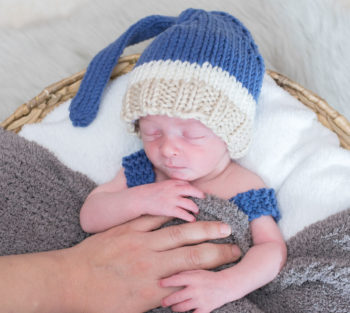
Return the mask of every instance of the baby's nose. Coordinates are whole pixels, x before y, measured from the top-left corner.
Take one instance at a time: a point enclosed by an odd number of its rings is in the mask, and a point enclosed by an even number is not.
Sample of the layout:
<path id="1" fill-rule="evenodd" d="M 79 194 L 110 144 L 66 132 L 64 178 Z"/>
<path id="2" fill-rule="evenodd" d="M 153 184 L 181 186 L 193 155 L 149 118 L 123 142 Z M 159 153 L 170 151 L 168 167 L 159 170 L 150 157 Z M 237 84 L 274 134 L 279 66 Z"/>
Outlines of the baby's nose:
<path id="1" fill-rule="evenodd" d="M 171 157 L 179 155 L 180 150 L 177 143 L 176 143 L 174 139 L 168 138 L 164 138 L 164 139 L 160 148 L 161 152 L 164 157 Z"/>

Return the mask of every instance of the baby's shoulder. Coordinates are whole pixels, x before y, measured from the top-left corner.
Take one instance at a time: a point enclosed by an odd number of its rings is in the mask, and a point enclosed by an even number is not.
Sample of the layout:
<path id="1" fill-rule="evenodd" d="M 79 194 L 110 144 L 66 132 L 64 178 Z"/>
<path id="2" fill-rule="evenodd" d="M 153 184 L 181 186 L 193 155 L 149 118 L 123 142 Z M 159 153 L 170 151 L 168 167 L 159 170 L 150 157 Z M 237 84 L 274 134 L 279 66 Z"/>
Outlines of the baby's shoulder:
<path id="1" fill-rule="evenodd" d="M 262 179 L 255 173 L 247 169 L 232 161 L 232 162 L 226 170 L 224 174 L 218 179 L 214 181 L 209 185 L 202 187 L 201 190 L 207 193 L 212 194 L 218 197 L 225 199 L 230 199 L 236 196 L 237 194 L 246 192 L 253 189 L 259 189 L 266 188 L 266 186 Z"/>
<path id="2" fill-rule="evenodd" d="M 235 162 L 232 162 L 231 166 L 231 170 L 228 175 L 227 180 L 228 185 L 233 184 L 235 184 L 239 190 L 240 191 L 236 193 L 245 192 L 253 189 L 257 189 L 266 188 L 266 185 L 262 178 L 257 174 L 250 170 L 242 166 Z"/>

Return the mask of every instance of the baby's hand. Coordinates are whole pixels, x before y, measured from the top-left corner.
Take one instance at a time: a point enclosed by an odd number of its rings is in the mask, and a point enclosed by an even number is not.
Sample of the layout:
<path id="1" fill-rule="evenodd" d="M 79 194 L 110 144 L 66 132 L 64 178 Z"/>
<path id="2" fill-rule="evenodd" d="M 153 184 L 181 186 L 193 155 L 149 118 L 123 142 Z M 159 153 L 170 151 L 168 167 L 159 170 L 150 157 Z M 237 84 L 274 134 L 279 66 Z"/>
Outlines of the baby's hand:
<path id="1" fill-rule="evenodd" d="M 189 311 L 194 309 L 194 313 L 208 313 L 231 301 L 228 295 L 229 287 L 222 283 L 225 278 L 221 276 L 221 272 L 214 272 L 203 270 L 194 270 L 190 271 L 185 271 L 161 280 L 159 284 L 163 287 L 186 287 L 162 299 L 162 306 L 165 307 L 171 306 L 172 311 L 179 312 Z"/>
<path id="2" fill-rule="evenodd" d="M 184 197 L 190 196 L 200 198 L 204 198 L 205 196 L 203 192 L 186 181 L 170 179 L 161 182 L 148 184 L 139 186 L 144 205 L 142 209 L 145 214 L 155 215 L 172 216 L 191 222 L 196 221 L 195 217 L 188 212 L 198 213 L 199 210 L 197 205 L 191 200 Z"/>

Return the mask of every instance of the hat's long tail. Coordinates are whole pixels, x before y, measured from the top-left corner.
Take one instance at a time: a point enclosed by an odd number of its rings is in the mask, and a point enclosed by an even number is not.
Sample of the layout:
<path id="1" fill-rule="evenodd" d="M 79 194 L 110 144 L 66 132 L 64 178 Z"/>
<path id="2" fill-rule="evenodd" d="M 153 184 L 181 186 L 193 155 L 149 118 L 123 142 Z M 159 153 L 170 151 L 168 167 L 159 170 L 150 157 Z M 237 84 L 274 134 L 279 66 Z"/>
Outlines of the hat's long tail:
<path id="1" fill-rule="evenodd" d="M 175 23 L 177 18 L 173 17 L 157 15 L 153 15 L 142 19 L 133 25 L 114 42 L 98 53 L 93 59 L 89 65 L 80 87 L 76 95 L 70 105 L 70 118 L 74 126 L 86 127 L 93 121 L 97 114 L 103 91 L 119 58 L 125 47 L 129 46 L 154 37 L 164 31 Z"/>

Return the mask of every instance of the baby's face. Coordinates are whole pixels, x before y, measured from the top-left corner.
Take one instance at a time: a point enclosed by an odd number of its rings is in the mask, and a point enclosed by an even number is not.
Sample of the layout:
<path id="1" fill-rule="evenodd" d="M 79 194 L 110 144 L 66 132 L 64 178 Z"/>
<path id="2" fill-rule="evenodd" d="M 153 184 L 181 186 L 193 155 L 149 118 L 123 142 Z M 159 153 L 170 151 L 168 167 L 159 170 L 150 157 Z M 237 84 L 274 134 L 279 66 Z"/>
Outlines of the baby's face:
<path id="1" fill-rule="evenodd" d="M 199 121 L 194 119 L 187 119 L 173 118 L 163 115 L 149 115 L 140 119 L 139 124 L 141 137 L 143 141 L 145 152 L 153 165 L 169 178 L 191 181 L 204 177 L 209 177 L 219 170 L 217 168 L 222 168 L 223 164 L 229 162 L 230 158 L 226 145 L 222 140 L 207 127 Z"/>

